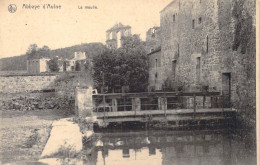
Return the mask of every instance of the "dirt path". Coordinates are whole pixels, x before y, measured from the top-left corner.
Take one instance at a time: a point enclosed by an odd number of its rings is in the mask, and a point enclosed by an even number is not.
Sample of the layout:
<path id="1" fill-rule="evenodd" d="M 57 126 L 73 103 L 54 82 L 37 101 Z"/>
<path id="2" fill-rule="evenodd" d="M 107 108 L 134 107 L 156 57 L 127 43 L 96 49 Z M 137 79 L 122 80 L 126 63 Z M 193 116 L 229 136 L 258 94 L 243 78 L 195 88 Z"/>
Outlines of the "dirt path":
<path id="1" fill-rule="evenodd" d="M 51 125 L 54 120 L 62 118 L 67 117 L 62 111 L 58 110 L 42 110 L 38 111 L 28 111 L 24 112 L 18 111 L 0 111 L 1 115 L 0 136 L 1 140 L 0 159 L 0 164 L 10 163 L 13 164 L 22 164 L 28 162 L 37 161 L 48 139 L 50 130 L 51 130 Z"/>

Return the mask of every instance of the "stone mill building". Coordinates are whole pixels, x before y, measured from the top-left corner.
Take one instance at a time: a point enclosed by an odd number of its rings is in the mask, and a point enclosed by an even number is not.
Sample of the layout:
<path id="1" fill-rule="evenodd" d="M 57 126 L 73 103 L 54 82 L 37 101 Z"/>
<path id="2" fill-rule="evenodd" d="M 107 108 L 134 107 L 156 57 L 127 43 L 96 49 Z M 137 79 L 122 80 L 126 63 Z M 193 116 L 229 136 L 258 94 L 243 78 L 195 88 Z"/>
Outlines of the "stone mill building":
<path id="1" fill-rule="evenodd" d="M 256 47 L 255 42 L 256 38 L 255 1 L 251 0 L 174 0 L 160 11 L 160 47 L 152 48 L 150 53 L 148 53 L 149 61 L 149 90 L 160 90 L 167 89 L 176 90 L 180 89 L 189 92 L 206 90 L 211 91 L 219 91 L 225 96 L 226 106 L 230 106 L 230 103 L 248 102 L 248 105 L 255 106 L 256 60 Z"/>

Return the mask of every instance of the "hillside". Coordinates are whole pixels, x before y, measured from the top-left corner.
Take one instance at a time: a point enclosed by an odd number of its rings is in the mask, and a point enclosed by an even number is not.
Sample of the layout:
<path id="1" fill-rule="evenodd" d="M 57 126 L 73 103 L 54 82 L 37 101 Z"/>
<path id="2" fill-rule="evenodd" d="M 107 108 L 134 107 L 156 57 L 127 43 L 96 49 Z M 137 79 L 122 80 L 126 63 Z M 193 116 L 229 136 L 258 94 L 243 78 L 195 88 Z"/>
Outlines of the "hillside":
<path id="1" fill-rule="evenodd" d="M 27 69 L 26 65 L 27 55 L 20 55 L 22 56 L 18 56 L 5 58 L 0 59 L 0 70 L 3 71 L 11 71 L 16 70 L 14 71 L 21 70 L 25 70 Z"/>
<path id="2" fill-rule="evenodd" d="M 46 56 L 50 58 L 58 56 L 60 58 L 65 59 L 69 59 L 73 58 L 73 54 L 77 51 L 86 52 L 86 56 L 89 58 L 91 58 L 103 52 L 106 48 L 106 46 L 101 43 L 88 43 L 84 44 L 76 45 L 69 47 L 68 47 L 52 50 L 51 49 L 50 53 Z M 4 58 L 0 59 L 0 71 L 13 71 L 25 70 L 27 69 L 26 65 L 26 61 L 28 57 L 28 55 L 24 54 L 20 56 L 19 56 Z"/>

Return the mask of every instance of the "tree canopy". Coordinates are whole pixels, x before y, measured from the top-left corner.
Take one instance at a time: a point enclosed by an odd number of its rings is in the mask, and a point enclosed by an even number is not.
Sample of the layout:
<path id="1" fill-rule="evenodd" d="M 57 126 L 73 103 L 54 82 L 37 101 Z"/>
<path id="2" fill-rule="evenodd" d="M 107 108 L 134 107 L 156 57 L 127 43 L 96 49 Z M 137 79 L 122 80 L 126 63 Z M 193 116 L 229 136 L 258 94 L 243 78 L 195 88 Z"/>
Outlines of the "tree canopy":
<path id="1" fill-rule="evenodd" d="M 49 47 L 45 45 L 41 48 L 38 47 L 37 44 L 31 44 L 28 49 L 26 53 L 28 55 L 28 59 L 38 59 L 43 57 L 47 57 L 46 58 L 50 56 L 50 49 Z"/>
<path id="2" fill-rule="evenodd" d="M 93 62 L 94 76 L 93 74 L 94 81 L 96 88 L 100 89 L 101 86 L 107 86 L 111 89 L 115 88 L 118 86 L 129 86 L 129 92 L 139 92 L 147 90 L 148 80 L 148 66 L 147 55 L 146 55 L 144 43 L 140 40 L 138 36 L 132 36 L 130 37 L 126 37 L 122 38 L 123 42 L 121 48 L 114 50 L 108 50 L 98 56 L 94 57 Z"/>
<path id="3" fill-rule="evenodd" d="M 47 62 L 49 68 L 51 72 L 58 72 L 59 70 L 58 62 L 58 58 L 54 58 L 50 60 Z"/>

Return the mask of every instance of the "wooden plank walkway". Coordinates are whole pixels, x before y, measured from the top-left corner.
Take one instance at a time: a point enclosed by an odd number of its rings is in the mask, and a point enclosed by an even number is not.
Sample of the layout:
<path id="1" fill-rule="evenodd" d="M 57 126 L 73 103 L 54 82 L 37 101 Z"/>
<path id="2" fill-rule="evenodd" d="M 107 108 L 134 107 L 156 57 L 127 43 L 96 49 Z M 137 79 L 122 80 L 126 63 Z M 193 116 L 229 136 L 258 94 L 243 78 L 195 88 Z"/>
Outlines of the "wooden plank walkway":
<path id="1" fill-rule="evenodd" d="M 93 115 L 97 117 L 98 120 L 101 120 L 109 123 L 112 122 L 122 122 L 137 121 L 141 122 L 154 121 L 160 121 L 165 120 L 170 121 L 191 120 L 214 120 L 232 118 L 235 111 L 234 109 L 228 108 L 223 109 L 221 108 L 213 108 L 211 109 L 197 109 L 195 114 L 193 109 L 185 109 L 163 110 L 155 110 L 133 111 L 111 112 L 94 112 Z"/>

